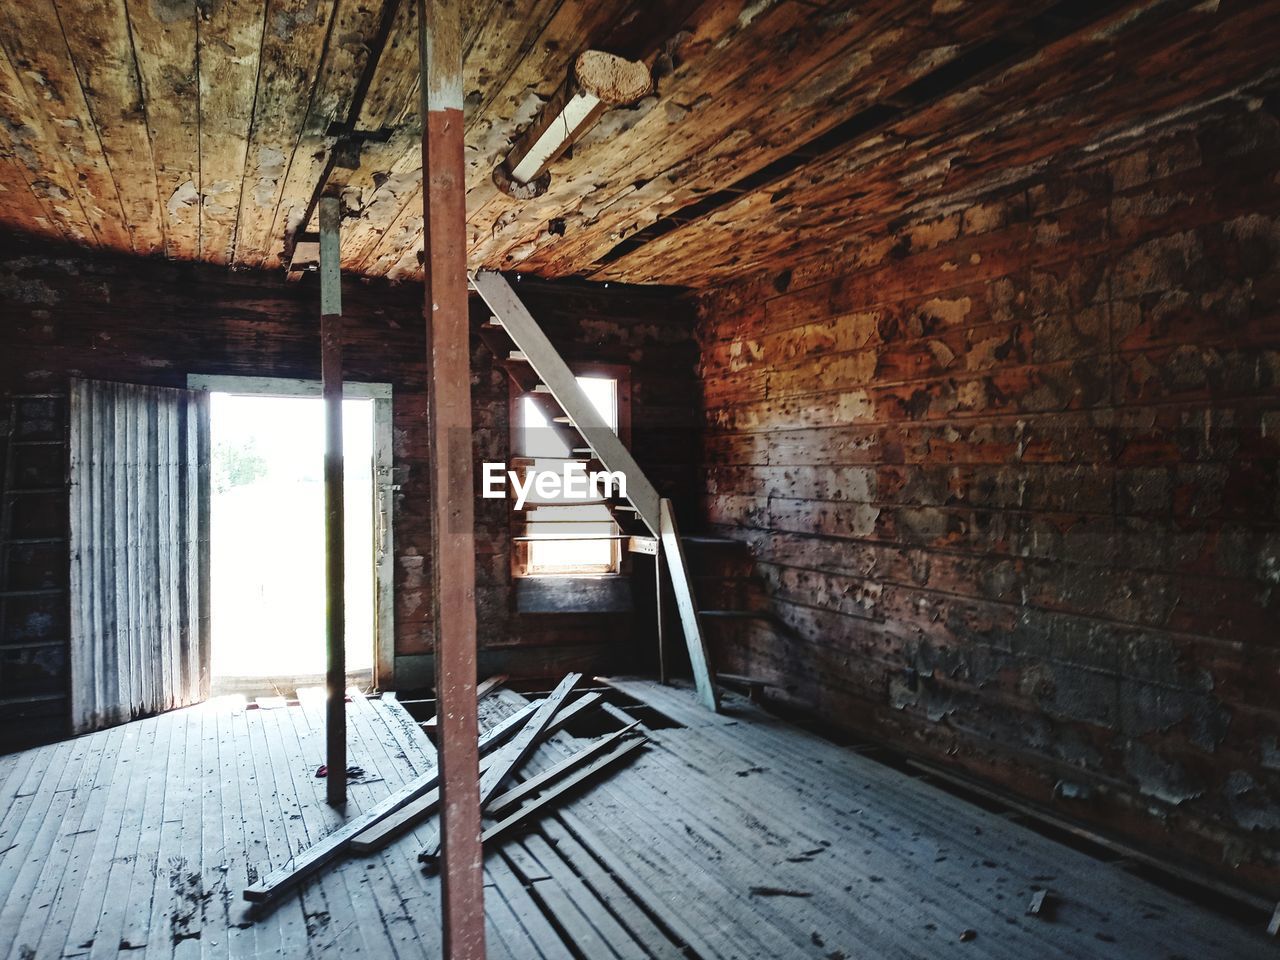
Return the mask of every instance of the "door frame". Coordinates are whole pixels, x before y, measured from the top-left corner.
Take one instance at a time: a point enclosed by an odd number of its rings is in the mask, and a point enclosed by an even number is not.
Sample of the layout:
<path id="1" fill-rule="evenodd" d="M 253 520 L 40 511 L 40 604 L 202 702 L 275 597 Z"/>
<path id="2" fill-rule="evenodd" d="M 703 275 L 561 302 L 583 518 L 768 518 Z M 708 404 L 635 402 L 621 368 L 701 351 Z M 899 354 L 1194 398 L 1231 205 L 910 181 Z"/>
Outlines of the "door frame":
<path id="1" fill-rule="evenodd" d="M 375 518 L 375 643 L 373 663 L 373 682 L 376 690 L 394 689 L 394 649 L 395 625 L 393 513 L 394 493 L 398 485 L 393 483 L 393 433 L 392 429 L 393 389 L 390 383 L 343 382 L 343 399 L 369 399 L 373 401 L 373 435 Z M 189 374 L 186 381 L 189 389 L 238 395 L 289 398 L 322 398 L 321 380 L 250 376 Z"/>

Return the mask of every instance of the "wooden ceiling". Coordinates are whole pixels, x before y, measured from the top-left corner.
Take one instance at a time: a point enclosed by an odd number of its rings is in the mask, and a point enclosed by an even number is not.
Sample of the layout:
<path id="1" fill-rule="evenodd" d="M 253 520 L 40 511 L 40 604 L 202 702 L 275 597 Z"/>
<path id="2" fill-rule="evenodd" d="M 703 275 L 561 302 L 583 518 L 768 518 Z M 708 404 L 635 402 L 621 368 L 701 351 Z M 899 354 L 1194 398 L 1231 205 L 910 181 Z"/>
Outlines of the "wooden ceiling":
<path id="1" fill-rule="evenodd" d="M 776 270 L 815 256 L 855 236 L 875 238 L 902 219 L 1031 173 L 1054 157 L 1141 132 L 1189 106 L 1263 82 L 1280 62 L 1280 4 L 1202 0 L 465 0 L 468 210 L 472 264 L 561 276 L 706 286 L 767 266 Z M 278 270 L 286 234 L 307 214 L 339 131 L 369 134 L 345 195 L 343 268 L 366 276 L 419 277 L 422 221 L 417 93 L 416 0 L 14 0 L 0 4 L 0 225 L 98 248 Z M 517 202 L 494 189 L 489 173 L 562 79 L 573 56 L 591 46 L 654 63 L 657 95 L 610 113 L 554 167 L 547 194 Z"/>

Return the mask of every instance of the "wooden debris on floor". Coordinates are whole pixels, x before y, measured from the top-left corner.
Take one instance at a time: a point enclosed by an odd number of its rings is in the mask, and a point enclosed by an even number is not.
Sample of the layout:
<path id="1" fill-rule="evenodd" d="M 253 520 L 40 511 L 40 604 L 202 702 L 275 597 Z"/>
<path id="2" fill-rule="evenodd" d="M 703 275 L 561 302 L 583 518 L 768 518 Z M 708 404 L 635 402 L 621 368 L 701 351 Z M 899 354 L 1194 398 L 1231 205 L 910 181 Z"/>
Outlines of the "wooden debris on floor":
<path id="1" fill-rule="evenodd" d="M 439 789 L 433 788 L 419 798 L 405 805 L 390 815 L 383 818 L 352 838 L 350 845 L 351 852 L 361 854 L 369 853 L 379 849 L 392 839 L 415 827 L 435 810 L 439 800 Z M 596 705 L 600 698 L 599 693 L 589 693 L 557 711 L 546 731 L 547 736 L 558 730 L 580 713 Z M 480 772 L 484 774 L 496 758 L 490 751 L 490 745 L 482 741 L 481 751 Z M 524 707 L 519 716 L 521 722 L 527 719 L 537 705 L 536 701 Z"/>
<path id="2" fill-rule="evenodd" d="M 591 692 L 569 703 L 569 698 L 582 675 L 571 673 L 544 699 L 532 701 L 479 738 L 481 809 L 489 819 L 502 812 L 506 816 L 486 824 L 481 840 L 487 844 L 528 821 L 579 786 L 637 751 L 647 740 L 634 723 L 606 736 L 503 793 L 502 788 L 522 769 L 544 741 L 576 716 L 602 702 L 599 694 Z M 368 854 L 416 826 L 435 812 L 439 804 L 438 772 L 428 771 L 363 814 L 357 816 L 293 858 L 291 862 L 243 890 L 244 899 L 265 904 L 345 853 Z M 420 852 L 419 859 L 429 870 L 435 866 L 439 833 Z M 477 687 L 479 699 L 496 689 L 506 677 L 497 677 Z"/>
<path id="3" fill-rule="evenodd" d="M 482 700 L 508 679 L 507 675 L 501 674 L 489 678 L 479 683 L 476 691 L 478 702 Z M 433 716 L 421 724 L 424 730 L 431 732 L 437 727 L 438 716 Z"/>
<path id="4" fill-rule="evenodd" d="M 1035 892 L 1031 898 L 1026 911 L 1027 916 L 1046 916 L 1051 906 L 1049 899 L 1049 891 L 1045 889 L 1040 889 Z"/>

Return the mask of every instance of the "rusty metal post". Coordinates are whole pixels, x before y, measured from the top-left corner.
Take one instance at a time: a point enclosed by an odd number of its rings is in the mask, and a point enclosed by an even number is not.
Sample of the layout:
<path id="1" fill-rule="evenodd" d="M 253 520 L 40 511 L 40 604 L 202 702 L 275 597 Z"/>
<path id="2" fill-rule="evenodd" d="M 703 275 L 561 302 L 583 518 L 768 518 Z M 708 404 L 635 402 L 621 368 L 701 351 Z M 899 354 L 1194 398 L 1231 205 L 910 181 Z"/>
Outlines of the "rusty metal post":
<path id="1" fill-rule="evenodd" d="M 325 495 L 326 611 L 327 660 L 326 669 L 326 792 L 329 805 L 342 807 L 347 801 L 347 761 L 345 693 L 344 511 L 343 440 L 342 317 L 340 286 L 340 200 L 335 197 L 324 197 L 320 202 L 321 366 L 325 427 L 324 487 Z"/>
<path id="2" fill-rule="evenodd" d="M 442 842 L 440 862 L 444 956 L 450 960 L 483 960 L 485 953 L 483 887 L 479 798 L 474 528 L 465 188 L 464 173 L 461 0 L 418 0 L 421 108 L 423 124 L 425 317 L 429 408 L 429 455 L 434 536 L 431 576 L 433 586 Z"/>

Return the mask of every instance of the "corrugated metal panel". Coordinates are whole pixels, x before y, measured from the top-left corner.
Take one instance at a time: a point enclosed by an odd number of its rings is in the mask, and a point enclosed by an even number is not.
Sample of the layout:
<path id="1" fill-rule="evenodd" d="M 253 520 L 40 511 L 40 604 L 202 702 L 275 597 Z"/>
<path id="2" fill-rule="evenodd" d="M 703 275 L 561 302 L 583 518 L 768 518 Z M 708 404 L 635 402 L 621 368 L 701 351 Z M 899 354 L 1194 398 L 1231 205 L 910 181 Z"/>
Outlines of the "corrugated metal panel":
<path id="1" fill-rule="evenodd" d="M 73 729 L 81 732 L 201 701 L 209 695 L 209 403 L 205 392 L 73 379 L 70 392 L 71 560 L 71 677 Z"/>

